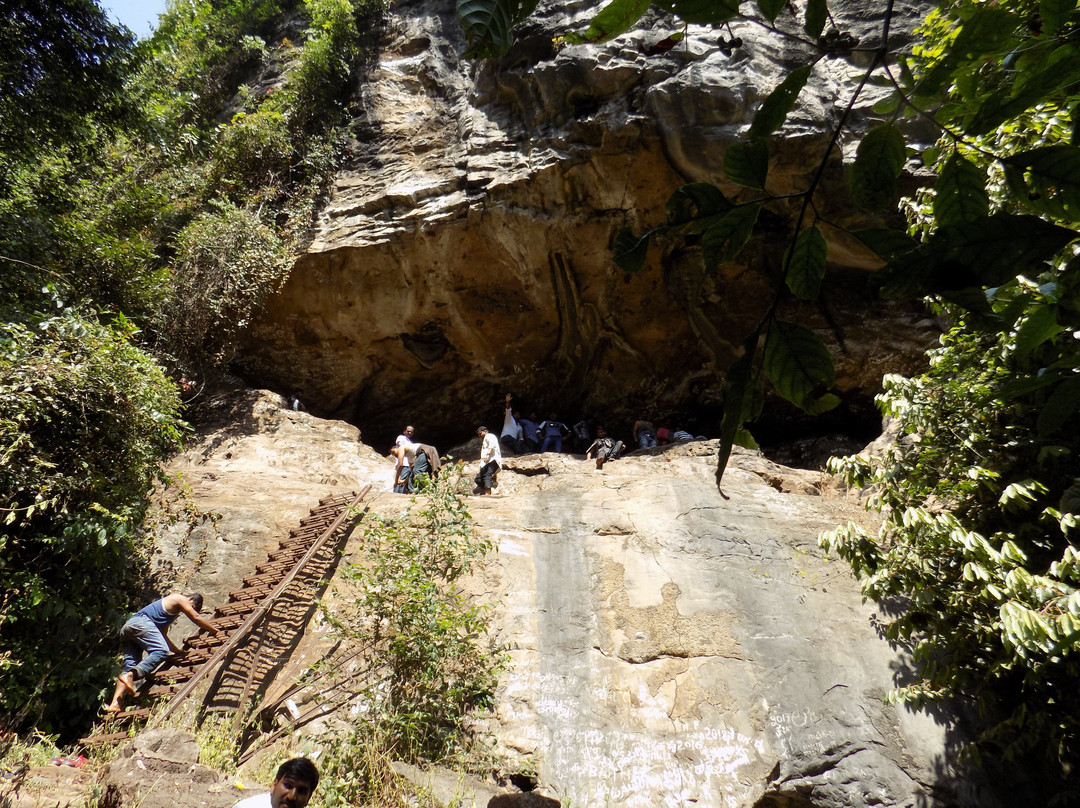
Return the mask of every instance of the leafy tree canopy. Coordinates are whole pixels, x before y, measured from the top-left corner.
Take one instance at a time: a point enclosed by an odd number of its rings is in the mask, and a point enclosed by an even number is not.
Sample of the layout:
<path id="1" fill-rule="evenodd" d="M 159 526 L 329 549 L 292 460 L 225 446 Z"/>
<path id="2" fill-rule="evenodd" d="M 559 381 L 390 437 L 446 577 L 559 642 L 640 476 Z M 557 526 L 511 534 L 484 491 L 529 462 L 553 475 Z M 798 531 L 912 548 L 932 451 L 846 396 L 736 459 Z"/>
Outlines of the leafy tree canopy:
<path id="1" fill-rule="evenodd" d="M 348 98 L 370 52 L 364 46 L 383 6 L 376 0 L 196 0 L 171 5 L 155 34 L 133 51 L 130 35 L 112 25 L 91 0 L 38 3 L 16 0 L 5 5 L 0 37 L 0 334 L 0 571 L 7 583 L 0 593 L 0 724 L 70 733 L 84 730 L 115 670 L 114 629 L 134 602 L 155 586 L 147 562 L 153 539 L 140 528 L 160 458 L 179 445 L 183 432 L 177 388 L 182 377 L 202 381 L 228 365 L 239 331 L 286 275 L 337 153 Z M 243 82 L 262 80 L 258 91 Z"/>
<path id="2" fill-rule="evenodd" d="M 133 65 L 133 35 L 112 23 L 93 0 L 6 0 L 1 6 L 4 23 L 0 28 L 0 145 L 0 152 L 21 153 L 27 149 L 70 140 L 84 128 L 87 115 L 100 120 L 113 120 L 123 111 L 123 83 Z"/>

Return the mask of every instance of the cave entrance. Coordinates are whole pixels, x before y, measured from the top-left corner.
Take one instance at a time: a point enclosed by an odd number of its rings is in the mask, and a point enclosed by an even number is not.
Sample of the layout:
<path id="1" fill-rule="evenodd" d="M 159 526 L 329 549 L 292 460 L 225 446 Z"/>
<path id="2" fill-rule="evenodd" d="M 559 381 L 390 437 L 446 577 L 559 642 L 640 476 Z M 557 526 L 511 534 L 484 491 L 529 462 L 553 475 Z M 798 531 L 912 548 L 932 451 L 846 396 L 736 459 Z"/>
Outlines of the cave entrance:
<path id="1" fill-rule="evenodd" d="M 824 470 L 829 457 L 858 453 L 882 433 L 882 418 L 870 397 L 853 397 L 833 410 L 818 416 L 807 415 L 784 402 L 770 408 L 749 428 L 764 455 L 772 461 L 789 467 L 810 470 Z"/>

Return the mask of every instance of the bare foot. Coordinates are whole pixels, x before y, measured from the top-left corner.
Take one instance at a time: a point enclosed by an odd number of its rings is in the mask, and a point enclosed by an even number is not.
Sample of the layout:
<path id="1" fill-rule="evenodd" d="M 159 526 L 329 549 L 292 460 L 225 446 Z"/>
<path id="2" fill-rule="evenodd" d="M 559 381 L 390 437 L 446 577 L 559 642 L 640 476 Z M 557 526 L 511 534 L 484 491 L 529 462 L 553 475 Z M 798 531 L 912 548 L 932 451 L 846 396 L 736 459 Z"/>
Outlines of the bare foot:
<path id="1" fill-rule="evenodd" d="M 134 682 L 134 678 L 132 673 L 129 671 L 119 675 L 118 680 L 124 687 L 128 691 L 134 695 L 135 693 Z"/>
<path id="2" fill-rule="evenodd" d="M 107 714 L 115 714 L 121 712 L 121 707 L 119 704 L 111 703 L 103 708 L 103 712 Z"/>

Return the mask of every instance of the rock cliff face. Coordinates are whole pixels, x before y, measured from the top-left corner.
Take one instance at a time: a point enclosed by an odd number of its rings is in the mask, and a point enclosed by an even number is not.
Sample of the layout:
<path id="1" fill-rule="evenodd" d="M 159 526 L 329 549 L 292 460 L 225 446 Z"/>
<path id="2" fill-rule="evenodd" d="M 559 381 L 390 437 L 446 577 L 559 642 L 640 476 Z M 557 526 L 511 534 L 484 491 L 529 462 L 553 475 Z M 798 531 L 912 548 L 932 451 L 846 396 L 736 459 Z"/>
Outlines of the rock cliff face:
<path id="1" fill-rule="evenodd" d="M 728 56 L 720 50 L 717 31 L 690 25 L 686 41 L 663 53 L 650 50 L 672 27 L 657 17 L 607 45 L 552 48 L 553 33 L 584 24 L 595 9 L 591 2 L 543 3 L 515 49 L 497 65 L 462 61 L 463 41 L 450 0 L 403 0 L 392 3 L 378 63 L 358 93 L 364 117 L 354 122 L 350 161 L 338 175 L 307 252 L 250 333 L 236 365 L 249 380 L 280 390 L 295 389 L 313 411 L 360 424 L 379 446 L 389 442 L 406 419 L 429 432 L 460 440 L 510 388 L 528 410 L 600 417 L 620 426 L 643 414 L 711 428 L 721 399 L 722 377 L 742 339 L 766 309 L 785 240 L 767 234 L 754 239 L 738 260 L 706 275 L 694 247 L 653 247 L 645 271 L 628 278 L 611 260 L 612 237 L 624 225 L 640 230 L 664 221 L 664 203 L 674 188 L 687 181 L 721 182 L 723 154 L 786 70 L 809 57 L 799 46 L 745 24 L 734 27 L 746 44 Z M 833 348 L 848 409 L 864 406 L 878 389 L 883 371 L 913 372 L 935 331 L 919 310 L 872 303 L 864 288 L 870 259 L 833 225 L 869 224 L 847 201 L 839 156 L 824 174 L 818 212 L 830 242 L 830 288 L 821 306 L 787 303 L 783 315 L 811 325 Z M 821 60 L 790 121 L 771 143 L 770 191 L 780 194 L 806 188 L 863 67 L 840 60 Z M 884 4 L 865 2 L 842 7 L 838 23 L 868 43 L 877 43 Z M 781 233 L 795 211 L 778 208 L 764 224 Z M 892 31 L 910 30 L 914 11 L 899 10 Z M 852 113 L 856 124 L 867 119 L 872 93 Z"/>
<path id="2" fill-rule="evenodd" d="M 479 723 L 505 758 L 536 774 L 538 791 L 574 806 L 717 806 L 775 808 L 890 806 L 994 806 L 1002 804 L 991 790 L 955 776 L 947 754 L 954 737 L 941 724 L 884 703 L 883 696 L 906 669 L 905 661 L 876 635 L 873 611 L 864 604 L 845 564 L 823 557 L 815 542 L 818 531 L 862 514 L 819 474 L 785 469 L 749 452 L 736 455 L 721 497 L 713 483 L 714 442 L 697 442 L 632 454 L 596 472 L 592 464 L 568 455 L 531 455 L 507 460 L 496 496 L 468 500 L 476 525 L 498 548 L 470 584 L 471 596 L 494 605 L 494 632 L 511 653 L 492 714 Z M 216 528 L 173 529 L 162 537 L 161 556 L 184 585 L 198 586 L 212 602 L 265 557 L 266 551 L 321 495 L 370 483 L 386 492 L 393 465 L 359 442 L 353 427 L 286 410 L 268 393 L 243 393 L 219 403 L 224 418 L 203 428 L 197 442 L 170 467 L 184 473 L 188 502 L 216 515 Z M 373 511 L 390 515 L 405 507 L 409 498 L 382 492 L 371 501 Z"/>

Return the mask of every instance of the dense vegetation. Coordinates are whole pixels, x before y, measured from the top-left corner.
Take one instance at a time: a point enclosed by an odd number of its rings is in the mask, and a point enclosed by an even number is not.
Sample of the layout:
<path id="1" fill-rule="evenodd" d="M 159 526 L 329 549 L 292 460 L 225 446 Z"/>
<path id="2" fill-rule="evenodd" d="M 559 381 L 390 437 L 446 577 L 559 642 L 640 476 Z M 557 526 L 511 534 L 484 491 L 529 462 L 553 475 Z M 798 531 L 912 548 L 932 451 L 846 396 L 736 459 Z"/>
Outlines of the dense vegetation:
<path id="1" fill-rule="evenodd" d="M 566 43 L 599 42 L 626 32 L 653 5 L 671 13 L 671 25 L 704 24 L 720 29 L 727 50 L 740 47 L 735 23 L 757 25 L 802 48 L 807 63 L 790 71 L 759 107 L 741 142 L 728 148 L 723 173 L 743 190 L 731 199 L 713 184 L 695 183 L 676 189 L 668 203 L 669 219 L 644 234 L 622 231 L 614 242 L 615 261 L 629 273 L 645 267 L 650 241 L 677 239 L 699 244 L 707 270 L 734 259 L 754 233 L 761 210 L 789 223 L 789 249 L 775 270 L 774 306 L 745 339 L 743 356 L 728 371 L 718 484 L 733 442 L 749 442 L 766 380 L 781 395 L 813 414 L 834 406 L 832 358 L 816 334 L 775 314 L 785 296 L 814 301 L 827 277 L 829 223 L 818 216 L 818 182 L 847 132 L 849 113 L 866 86 L 881 85 L 892 92 L 874 107 L 879 120 L 862 138 L 850 174 L 851 197 L 867 212 L 885 217 L 897 209 L 897 179 L 909 162 L 937 172 L 936 186 L 903 203 L 911 224 L 907 232 L 878 227 L 853 234 L 882 260 L 874 287 L 886 297 L 923 297 L 952 323 L 927 372 L 917 379 L 888 378 L 882 409 L 897 421 L 898 442 L 883 458 L 850 457 L 834 464 L 851 482 L 870 488 L 886 522 L 876 537 L 848 527 L 823 537 L 864 579 L 864 594 L 889 607 L 888 637 L 910 649 L 916 667 L 892 695 L 917 706 L 954 698 L 979 704 L 988 727 L 970 753 L 1024 760 L 1035 783 L 1066 803 L 1079 797 L 1065 785 L 1080 765 L 1080 570 L 1076 540 L 1080 508 L 1080 266 L 1075 244 L 1080 213 L 1080 13 L 1074 0 L 957 0 L 942 4 L 923 23 L 913 48 L 891 48 L 892 2 L 883 3 L 880 35 L 864 43 L 840 28 L 824 0 L 733 2 L 611 0 L 584 31 L 566 32 Z M 855 54 L 869 64 L 834 133 L 830 150 L 790 218 L 790 196 L 770 194 L 769 136 L 780 129 L 821 62 Z M 475 56 L 492 58 L 507 52 L 514 26 L 534 10 L 535 0 L 457 0 L 458 13 Z M 934 147 L 917 152 L 905 141 L 905 122 L 915 118 L 934 125 L 941 136 Z"/>
<path id="2" fill-rule="evenodd" d="M 349 650 L 362 649 L 364 664 L 328 661 L 320 667 L 322 698 L 330 700 L 335 693 L 345 693 L 337 709 L 356 714 L 350 725 L 337 727 L 322 763 L 331 784 L 321 796 L 327 806 L 416 804 L 403 793 L 389 764 L 392 760 L 413 763 L 453 761 L 467 765 L 471 750 L 464 746 L 467 715 L 477 707 L 490 706 L 502 661 L 488 634 L 486 608 L 472 604 L 460 586 L 492 548 L 491 541 L 475 534 L 462 494 L 471 487 L 460 466 L 447 466 L 437 480 L 423 486 L 409 510 L 395 518 L 370 518 L 356 554 L 343 566 L 341 592 L 325 604 L 324 614 L 337 635 L 347 640 Z"/>
<path id="3" fill-rule="evenodd" d="M 130 608 L 149 593 L 148 541 L 139 528 L 160 458 L 182 441 L 181 390 L 195 390 L 228 364 L 236 336 L 268 293 L 284 279 L 334 161 L 351 94 L 371 51 L 366 45 L 382 10 L 378 0 L 198 0 L 171 5 L 151 39 L 136 43 L 91 0 L 15 0 L 0 34 L 0 327 L 0 572 L 7 583 L 0 594 L 0 725 L 77 730 L 96 709 L 112 671 L 115 648 L 110 635 Z"/>

